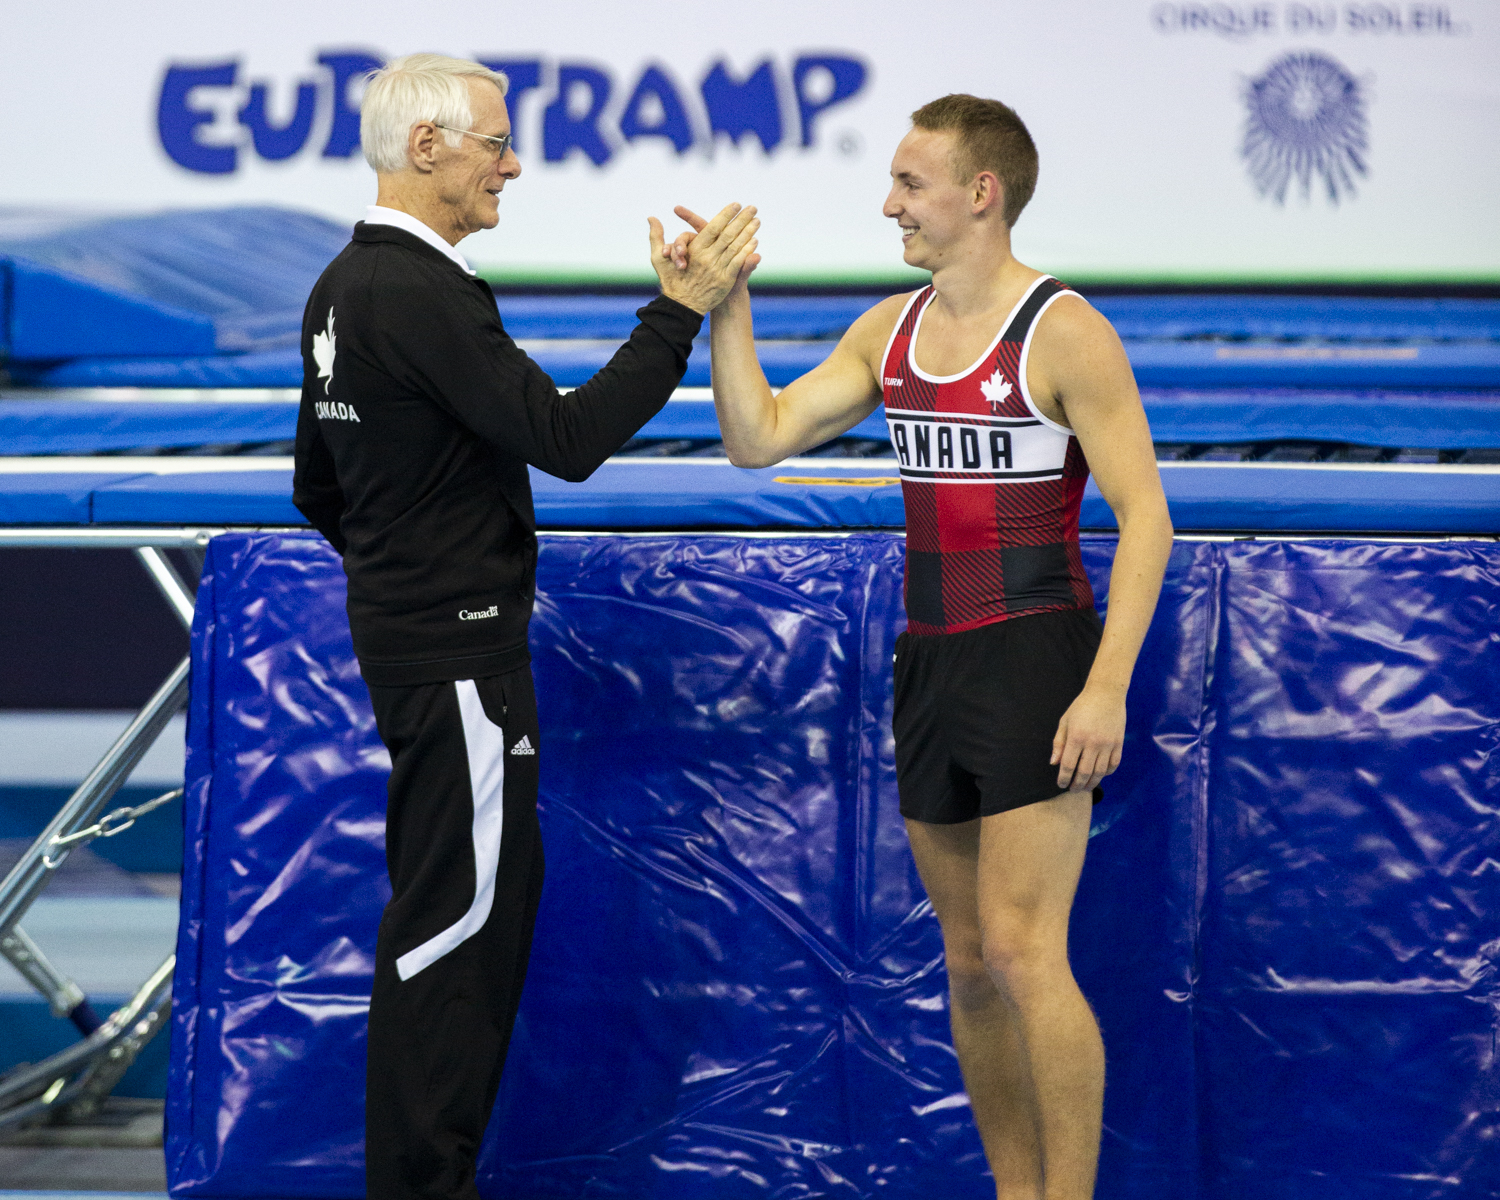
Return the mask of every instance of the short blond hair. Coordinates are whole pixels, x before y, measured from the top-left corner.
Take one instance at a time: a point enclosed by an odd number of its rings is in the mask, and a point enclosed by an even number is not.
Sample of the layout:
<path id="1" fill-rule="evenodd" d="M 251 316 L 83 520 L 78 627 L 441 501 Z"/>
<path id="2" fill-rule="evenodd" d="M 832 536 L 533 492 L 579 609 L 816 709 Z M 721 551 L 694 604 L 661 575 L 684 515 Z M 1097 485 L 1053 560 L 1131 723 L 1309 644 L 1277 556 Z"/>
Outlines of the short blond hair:
<path id="1" fill-rule="evenodd" d="M 912 114 L 914 127 L 930 131 L 952 131 L 957 135 L 953 166 L 957 181 L 966 185 L 981 171 L 993 172 L 1004 187 L 1004 222 L 1012 227 L 1035 191 L 1039 167 L 1039 156 L 1029 131 L 1014 110 L 997 100 L 983 99 L 967 94 L 951 94 L 924 105 Z"/>
<path id="2" fill-rule="evenodd" d="M 466 80 L 472 76 L 492 81 L 503 97 L 508 91 L 508 77 L 477 62 L 424 52 L 393 59 L 383 68 L 371 73 L 361 106 L 360 140 L 366 161 L 378 173 L 398 172 L 408 167 L 408 145 L 411 128 L 419 122 L 428 121 L 458 129 L 469 129 L 473 119 Z M 454 148 L 462 141 L 460 133 L 444 132 L 446 144 Z"/>

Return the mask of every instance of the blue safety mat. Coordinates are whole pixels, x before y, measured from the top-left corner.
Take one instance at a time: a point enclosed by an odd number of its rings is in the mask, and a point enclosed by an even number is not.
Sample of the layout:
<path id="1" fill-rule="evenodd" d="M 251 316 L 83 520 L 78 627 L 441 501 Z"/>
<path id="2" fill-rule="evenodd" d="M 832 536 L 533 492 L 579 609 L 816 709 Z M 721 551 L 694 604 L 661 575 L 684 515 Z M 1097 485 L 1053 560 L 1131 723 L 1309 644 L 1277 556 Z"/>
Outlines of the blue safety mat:
<path id="1" fill-rule="evenodd" d="M 1169 388 L 1303 387 L 1315 388 L 1500 388 L 1500 343 L 1441 343 L 1417 346 L 1315 347 L 1197 342 L 1126 341 L 1125 345 L 1139 386 Z M 17 383 L 37 387 L 301 387 L 303 367 L 299 352 L 288 349 L 250 354 L 175 358 L 81 358 L 58 365 L 14 363 L 10 372 Z M 608 362 L 619 344 L 609 341 L 527 346 L 529 355 L 562 387 L 583 384 Z M 764 341 L 756 349 L 769 383 L 784 387 L 821 363 L 833 349 L 833 342 Z M 682 384 L 708 387 L 712 378 L 707 342 L 702 341 L 690 358 Z"/>
<path id="2" fill-rule="evenodd" d="M 98 489 L 133 478 L 134 472 L 112 471 L 102 467 L 98 471 L 17 473 L 0 472 L 0 525 L 89 525 L 92 521 L 92 500 Z"/>
<path id="3" fill-rule="evenodd" d="M 890 734 L 892 641 L 900 625 L 901 539 L 890 535 L 791 536 L 543 537 L 532 645 L 541 711 L 541 810 L 549 870 L 522 1009 L 478 1177 L 484 1199 L 651 1195 L 659 1200 L 758 1200 L 770 1196 L 969 1200 L 993 1197 L 950 1046 L 940 936 L 912 866 L 897 810 Z M 1500 712 L 1491 642 L 1500 589 L 1500 549 L 1491 544 L 1312 543 L 1178 543 L 1130 694 L 1126 754 L 1100 808 L 1072 922 L 1071 958 L 1110 1051 L 1100 1200 L 1303 1200 L 1489 1196 L 1500 1189 L 1492 1047 L 1500 1027 L 1500 906 L 1488 881 L 1500 852 L 1499 791 L 1489 763 Z M 386 763 L 349 641 L 339 560 L 315 535 L 226 534 L 211 544 L 194 627 L 184 870 L 166 1155 L 175 1196 L 361 1198 L 364 1030 L 376 925 L 386 894 L 381 822 Z M 1103 597 L 1113 541 L 1085 538 L 1084 563 Z"/>
<path id="4" fill-rule="evenodd" d="M 1500 391 L 1456 392 L 1357 390 L 1339 391 L 1279 388 L 1206 390 L 1150 389 L 1142 390 L 1142 398 L 1156 443 L 1233 443 L 1300 440 L 1373 446 L 1424 447 L 1444 449 L 1500 447 Z"/>
<path id="5" fill-rule="evenodd" d="M 906 518 L 891 460 L 807 460 L 759 470 L 739 470 L 723 460 L 632 459 L 607 461 L 586 483 L 568 483 L 532 470 L 536 516 L 541 527 L 558 529 L 829 528 L 902 527 Z M 1461 533 L 1500 533 L 1500 472 L 1454 467 L 1431 468 L 1169 463 L 1161 471 L 1172 520 L 1179 531 Z M 0 473 L 0 524 L 101 524 L 301 525 L 306 520 L 291 503 L 291 471 L 276 468 L 153 474 L 135 471 Z M 1091 479 L 1080 510 L 1083 529 L 1113 529 L 1115 518 Z"/>
<path id="6" fill-rule="evenodd" d="M 1317 388 L 1492 388 L 1500 386 L 1500 343 L 1443 343 L 1390 346 L 1343 346 L 1153 341 L 1128 340 L 1124 343 L 1138 384 L 1143 387 L 1183 388 L 1295 386 Z"/>
<path id="7" fill-rule="evenodd" d="M 1310 339 L 1336 341 L 1500 341 L 1500 300 L 1214 295 L 1092 296 L 1085 286 L 1080 289 L 1124 338 L 1157 340 L 1198 339 Z M 516 338 L 626 338 L 635 323 L 634 312 L 652 297 L 645 292 L 634 296 L 546 296 L 500 295 L 498 303 L 507 327 Z M 856 318 L 886 296 L 881 294 L 839 296 L 755 296 L 753 303 L 756 337 L 763 339 L 820 339 L 840 336 Z"/>
<path id="8" fill-rule="evenodd" d="M 303 305 L 319 273 L 348 241 L 348 227 L 308 213 L 272 207 L 235 207 L 115 217 L 0 209 L 0 344 L 15 380 L 38 386 L 282 387 L 300 383 L 301 366 L 295 350 Z M 1139 381 L 1146 386 L 1491 387 L 1500 385 L 1500 301 L 1198 295 L 1098 297 L 1094 302 L 1125 337 Z M 536 356 L 561 384 L 576 385 L 593 373 L 634 324 L 633 312 L 650 296 L 503 296 L 499 303 L 514 336 L 529 340 L 602 340 L 604 344 L 538 348 Z M 785 384 L 821 361 L 835 338 L 880 296 L 759 297 L 755 306 L 762 356 L 772 383 Z M 707 383 L 707 355 L 696 355 L 687 382 Z"/>
<path id="9" fill-rule="evenodd" d="M 274 207 L 235 207 L 108 218 L 0 210 L 0 273 L 10 273 L 9 310 L 0 339 L 13 362 L 94 356 L 182 356 L 251 351 L 298 343 L 305 300 L 321 272 L 349 241 L 350 227 L 307 213 Z"/>
<path id="10" fill-rule="evenodd" d="M 1210 294 L 1116 296 L 1088 296 L 1089 288 L 1080 289 L 1125 339 L 1246 339 L 1342 341 L 1500 341 L 1500 300 L 1336 297 Z"/>
<path id="11" fill-rule="evenodd" d="M 1207 391 L 1146 389 L 1142 396 L 1154 438 L 1158 443 L 1233 443 L 1299 440 L 1396 447 L 1413 446 L 1441 449 L 1500 448 L 1500 392 L 1419 392 L 1246 389 Z M 133 448 L 265 443 L 295 438 L 296 402 L 259 400 L 91 400 L 11 398 L 0 401 L 0 452 L 16 455 L 90 454 Z M 670 403 L 640 431 L 640 438 L 715 440 L 721 435 L 711 400 L 679 400 Z M 883 440 L 888 436 L 881 409 L 845 435 Z"/>
<path id="12" fill-rule="evenodd" d="M 300 352 L 292 347 L 241 354 L 226 354 L 191 357 L 109 358 L 77 358 L 56 365 L 16 362 L 8 366 L 13 381 L 28 387 L 62 388 L 89 387 L 194 388 L 301 388 L 303 369 Z"/>
<path id="13" fill-rule="evenodd" d="M 95 524 L 154 524 L 301 525 L 307 520 L 291 503 L 291 470 L 248 470 L 244 471 L 210 471 L 179 474 L 141 474 L 109 483 L 96 490 L 92 500 L 92 519 Z"/>
<path id="14" fill-rule="evenodd" d="M 1500 472 L 1390 467 L 1380 468 L 1243 464 L 1222 466 L 1186 464 L 1161 464 L 1161 475 L 1174 526 L 1182 531 L 1292 531 L 1500 533 Z M 1081 513 L 1081 527 L 1095 529 L 1115 528 L 1115 520 L 1090 480 Z"/>
<path id="15" fill-rule="evenodd" d="M 637 323 L 635 313 L 655 296 L 653 292 L 629 296 L 568 295 L 564 296 L 501 294 L 497 295 L 497 305 L 507 331 L 516 339 L 601 339 L 619 342 L 627 338 Z M 886 297 L 880 294 L 850 296 L 759 296 L 753 301 L 755 338 L 766 340 L 836 340 L 857 317 Z"/>
<path id="16" fill-rule="evenodd" d="M 142 447 L 182 447 L 215 444 L 249 444 L 291 440 L 295 438 L 297 402 L 270 400 L 96 400 L 7 398 L 0 401 L 0 452 L 9 455 L 84 455 Z"/>

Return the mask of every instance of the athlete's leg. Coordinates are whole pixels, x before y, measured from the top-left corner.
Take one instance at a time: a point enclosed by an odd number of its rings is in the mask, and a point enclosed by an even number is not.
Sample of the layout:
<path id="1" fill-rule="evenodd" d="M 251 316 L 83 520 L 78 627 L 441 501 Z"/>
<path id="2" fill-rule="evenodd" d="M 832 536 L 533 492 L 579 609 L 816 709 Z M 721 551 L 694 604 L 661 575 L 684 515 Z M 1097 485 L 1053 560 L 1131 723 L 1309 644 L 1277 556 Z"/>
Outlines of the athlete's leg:
<path id="1" fill-rule="evenodd" d="M 1041 1157 L 1038 1135 L 1039 1119 L 1018 1013 L 995 985 L 983 958 L 978 895 L 981 821 L 977 819 L 959 824 L 939 824 L 907 820 L 907 828 L 916 864 L 942 929 L 950 991 L 950 1020 L 953 1039 L 980 1138 L 995 1178 L 999 1200 L 1034 1200 L 1041 1195 Z"/>
<path id="2" fill-rule="evenodd" d="M 983 962 L 1006 1006 L 1014 1014 L 1035 1103 L 1043 1187 L 1038 1195 L 1048 1200 L 1087 1200 L 1093 1193 L 1100 1139 L 1105 1058 L 1097 1023 L 1072 974 L 1067 953 L 1069 916 L 1087 845 L 1092 809 L 1091 795 L 1072 793 L 981 818 L 977 893 Z"/>
<path id="3" fill-rule="evenodd" d="M 1087 842 L 1092 797 L 1067 795 L 956 826 L 907 822 L 914 855 L 942 927 L 949 975 L 953 1035 L 975 1117 L 1001 1200 L 1084 1200 L 1091 1196 L 1098 1149 L 1104 1056 L 1095 1021 L 1072 976 L 1066 955 L 1068 917 Z"/>

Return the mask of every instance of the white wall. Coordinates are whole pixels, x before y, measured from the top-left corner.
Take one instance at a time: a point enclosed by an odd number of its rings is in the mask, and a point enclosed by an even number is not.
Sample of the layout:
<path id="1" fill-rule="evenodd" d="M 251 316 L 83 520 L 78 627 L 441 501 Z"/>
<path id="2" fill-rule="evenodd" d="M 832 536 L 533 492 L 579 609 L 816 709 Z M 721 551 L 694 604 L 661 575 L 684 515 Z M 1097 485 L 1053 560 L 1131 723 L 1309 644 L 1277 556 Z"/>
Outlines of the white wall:
<path id="1" fill-rule="evenodd" d="M 374 179 L 360 157 L 324 157 L 335 113 L 331 71 L 318 57 L 351 50 L 382 57 L 419 49 L 541 63 L 541 85 L 521 98 L 517 128 L 525 174 L 504 192 L 501 227 L 463 243 L 470 258 L 494 273 L 642 274 L 646 217 L 685 202 L 703 212 L 733 199 L 761 206 L 766 277 L 893 277 L 902 269 L 894 226 L 880 216 L 890 154 L 914 106 L 957 89 L 1005 99 L 1028 121 L 1043 153 L 1040 189 L 1016 231 L 1020 256 L 1069 277 L 1500 278 L 1500 10 L 1497 0 L 1456 0 L 1455 4 L 1217 4 L 927 0 L 926 4 L 776 0 L 741 6 L 694 0 L 477 5 L 441 0 L 261 0 L 254 4 L 157 0 L 149 6 L 76 0 L 59 6 L 9 4 L 0 49 L 0 204 L 127 210 L 263 202 L 306 207 L 352 222 L 372 196 Z M 1355 93 L 1364 113 L 1365 171 L 1335 204 L 1318 175 L 1307 199 L 1294 184 L 1283 204 L 1258 193 L 1242 155 L 1251 83 L 1295 52 L 1321 54 L 1348 92 L 1319 98 L 1292 77 L 1286 97 L 1303 111 L 1346 112 Z M 720 60 L 740 79 L 769 60 L 784 137 L 769 155 L 754 136 L 712 138 L 700 82 Z M 576 148 L 564 162 L 545 161 L 543 121 L 564 63 L 596 68 L 612 85 L 597 129 L 610 158 L 597 166 Z M 233 86 L 200 87 L 168 107 L 166 126 L 181 129 L 190 109 L 216 114 L 190 134 L 206 146 L 234 147 L 234 170 L 213 175 L 181 167 L 164 149 L 158 113 L 168 69 L 233 63 Z M 632 89 L 653 63 L 676 85 L 693 143 L 683 154 L 663 137 L 622 138 L 619 122 Z M 868 72 L 858 92 L 816 115 L 805 146 L 791 74 L 797 59 L 818 54 L 861 62 Z M 236 114 L 262 82 L 272 122 L 291 119 L 299 81 L 311 85 L 314 117 L 304 145 L 279 162 L 258 155 Z M 823 98 L 831 76 L 815 69 L 804 82 L 804 103 Z M 1314 140 L 1334 149 L 1358 132 L 1359 121 Z M 636 114 L 647 126 L 661 117 L 655 100 Z"/>

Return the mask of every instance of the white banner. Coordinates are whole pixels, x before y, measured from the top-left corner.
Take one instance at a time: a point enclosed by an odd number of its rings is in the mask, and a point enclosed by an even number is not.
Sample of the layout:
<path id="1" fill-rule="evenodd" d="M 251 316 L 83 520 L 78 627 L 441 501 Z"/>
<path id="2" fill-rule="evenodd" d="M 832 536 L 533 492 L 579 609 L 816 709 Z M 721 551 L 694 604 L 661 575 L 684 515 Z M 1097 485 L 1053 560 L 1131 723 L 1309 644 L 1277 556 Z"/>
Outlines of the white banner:
<path id="1" fill-rule="evenodd" d="M 708 212 L 733 199 L 761 207 L 765 280 L 889 281 L 904 275 L 895 224 L 881 216 L 891 153 L 917 105 L 952 91 L 1002 98 L 1026 119 L 1041 150 L 1041 182 L 1015 233 L 1018 256 L 1067 280 L 1500 280 L 1500 3 L 1484 0 L 1440 4 L 1080 2 L 762 0 L 749 8 L 676 0 L 476 6 L 443 0 L 262 0 L 252 5 L 156 0 L 148 6 L 76 0 L 57 6 L 8 4 L 0 65 L 2 204 L 127 211 L 267 202 L 306 208 L 352 223 L 374 197 L 374 177 L 357 150 L 359 75 L 388 56 L 427 48 L 506 65 L 523 174 L 503 192 L 500 228 L 467 239 L 460 248 L 492 278 L 646 279 L 646 214 L 667 218 L 677 202 Z"/>

